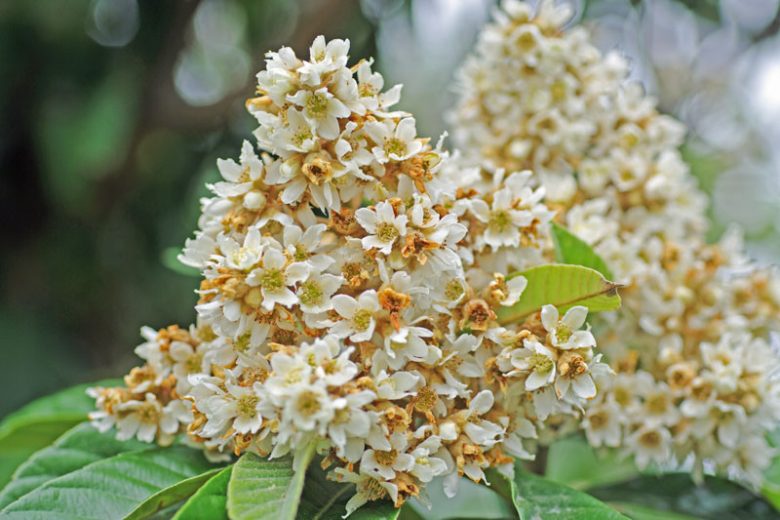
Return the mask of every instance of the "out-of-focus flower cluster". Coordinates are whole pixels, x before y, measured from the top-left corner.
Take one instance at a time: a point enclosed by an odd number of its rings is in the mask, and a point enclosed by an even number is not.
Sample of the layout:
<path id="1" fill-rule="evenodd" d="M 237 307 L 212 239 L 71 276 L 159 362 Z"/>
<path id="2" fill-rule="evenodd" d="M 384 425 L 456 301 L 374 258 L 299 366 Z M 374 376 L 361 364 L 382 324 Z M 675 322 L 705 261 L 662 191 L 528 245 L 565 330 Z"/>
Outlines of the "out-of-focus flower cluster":
<path id="1" fill-rule="evenodd" d="M 218 161 L 222 180 L 210 186 L 213 196 L 203 200 L 199 231 L 186 245 L 181 261 L 202 271 L 197 323 L 187 331 L 175 327 L 143 333 L 147 341 L 135 350 L 146 364 L 127 375 L 125 388 L 93 388 L 99 409 L 91 418 L 102 430 L 116 425 L 121 436 L 168 442 L 180 432 L 213 455 L 250 451 L 278 458 L 314 442 L 332 478 L 357 484 L 348 512 L 369 500 L 388 498 L 398 506 L 439 475 L 444 477 L 445 492 L 453 494 L 461 474 L 480 482 L 486 468 L 529 457 L 548 417 L 579 416 L 586 401 L 597 395 L 594 379 L 609 370 L 594 353 L 595 339 L 585 324 L 587 309 L 573 306 L 563 316 L 551 305 L 522 323 L 500 326 L 493 309 L 518 302 L 528 280 L 494 273 L 541 261 L 551 211 L 542 203 L 543 188 L 533 187 L 530 171 L 496 175 L 485 189 L 458 189 L 441 174 L 448 155 L 417 135 L 411 114 L 389 110 L 399 100 L 399 86 L 383 92 L 383 80 L 366 60 L 348 67 L 348 41 L 316 39 L 304 61 L 287 48 L 267 54 L 267 68 L 258 74 L 257 96 L 246 104 L 259 123 L 255 133 L 262 155 L 245 141 L 239 161 Z"/>
<path id="2" fill-rule="evenodd" d="M 627 63 L 616 53 L 602 55 L 590 42 L 585 28 L 563 29 L 570 18 L 570 9 L 543 0 L 537 9 L 516 0 L 506 0 L 480 36 L 475 53 L 460 72 L 460 101 L 451 115 L 456 143 L 463 153 L 462 162 L 475 168 L 472 176 L 451 175 L 461 189 L 484 188 L 506 171 L 534 169 L 529 185 L 546 187 L 548 204 L 560 212 L 555 217 L 603 256 L 618 280 L 626 284 L 623 311 L 600 322 L 599 345 L 607 353 L 618 378 L 598 380 L 599 395 L 590 402 L 582 426 L 591 445 L 617 447 L 633 455 L 640 468 L 654 463 L 663 468 L 688 467 L 697 475 L 713 470 L 758 485 L 773 453 L 765 437 L 780 422 L 780 385 L 776 377 L 780 362 L 770 334 L 780 326 L 780 280 L 774 271 L 757 267 L 744 258 L 739 237 L 731 233 L 718 245 L 705 244 L 705 200 L 678 152 L 685 131 L 680 123 L 657 112 L 654 99 L 645 96 L 640 86 L 626 83 Z"/>

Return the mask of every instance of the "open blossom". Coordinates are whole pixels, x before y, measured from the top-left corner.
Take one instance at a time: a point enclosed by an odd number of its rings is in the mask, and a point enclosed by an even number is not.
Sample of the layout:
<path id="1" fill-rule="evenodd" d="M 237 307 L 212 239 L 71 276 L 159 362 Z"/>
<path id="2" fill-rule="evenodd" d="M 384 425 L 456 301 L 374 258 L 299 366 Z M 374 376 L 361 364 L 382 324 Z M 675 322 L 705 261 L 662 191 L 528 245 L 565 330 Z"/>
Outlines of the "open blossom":
<path id="1" fill-rule="evenodd" d="M 620 408 L 613 402 L 605 402 L 598 405 L 589 406 L 583 421 L 583 428 L 590 444 L 595 447 L 607 446 L 615 448 L 619 446 L 621 442 L 622 432 L 622 420 Z"/>
<path id="2" fill-rule="evenodd" d="M 251 306 L 261 305 L 265 309 L 271 311 L 277 303 L 289 307 L 298 303 L 298 299 L 291 289 L 292 286 L 306 279 L 310 268 L 305 262 L 295 262 L 289 263 L 282 252 L 274 248 L 268 248 L 264 253 L 262 259 L 262 266 L 251 271 L 247 277 L 247 283 L 251 288 L 248 296 L 247 304 Z M 259 287 L 259 294 L 256 292 Z"/>
<path id="3" fill-rule="evenodd" d="M 331 329 L 331 333 L 339 337 L 347 337 L 354 342 L 366 341 L 370 339 L 374 332 L 376 325 L 376 316 L 380 311 L 380 307 L 376 292 L 372 290 L 363 293 L 356 299 L 347 295 L 337 295 L 333 300 L 334 308 L 343 320 L 336 322 Z"/>
<path id="4" fill-rule="evenodd" d="M 348 117 L 351 111 L 344 103 L 330 93 L 326 87 L 314 91 L 300 90 L 294 95 L 288 96 L 287 100 L 301 107 L 305 118 L 319 137 L 326 139 L 335 139 L 339 133 L 338 119 Z"/>
<path id="5" fill-rule="evenodd" d="M 127 440 L 133 438 L 146 442 L 156 441 L 162 445 L 170 444 L 180 429 L 180 425 L 189 423 L 192 419 L 192 415 L 187 404 L 179 400 L 173 400 L 166 404 L 161 403 L 154 393 L 149 392 L 135 399 L 124 400 L 114 405 L 109 413 L 99 411 L 91 414 L 90 419 L 101 431 L 105 431 L 112 427 L 116 427 L 118 440 Z M 105 398 L 104 394 L 98 388 L 90 394 L 100 400 Z"/>
<path id="6" fill-rule="evenodd" d="M 422 149 L 422 143 L 416 139 L 416 133 L 415 122 L 413 118 L 408 117 L 402 119 L 397 123 L 389 121 L 367 123 L 365 131 L 377 145 L 371 150 L 378 162 L 383 163 L 391 160 L 402 161 L 419 153 Z"/>
<path id="7" fill-rule="evenodd" d="M 556 375 L 556 354 L 549 348 L 536 341 L 525 341 L 524 348 L 513 351 L 511 355 L 511 364 L 518 373 L 527 372 L 527 377 L 525 381 L 525 389 L 529 391 L 533 391 L 550 384 L 554 383 Z M 508 375 L 514 375 L 512 370 Z"/>
<path id="8" fill-rule="evenodd" d="M 408 218 L 406 215 L 395 215 L 393 206 L 388 202 L 381 202 L 374 209 L 362 208 L 357 210 L 355 216 L 358 222 L 369 234 L 360 241 L 365 249 L 378 249 L 385 255 L 390 254 L 394 244 L 401 240 L 406 235 Z"/>
<path id="9" fill-rule="evenodd" d="M 556 307 L 549 305 L 545 305 L 541 312 L 541 317 L 542 323 L 547 331 L 551 341 L 554 346 L 560 349 L 573 349 L 591 347 L 595 346 L 596 342 L 592 334 L 589 330 L 578 330 L 584 325 L 587 314 L 587 308 L 582 306 L 574 306 L 565 313 L 563 317 L 559 319 L 559 313 Z"/>
<path id="10" fill-rule="evenodd" d="M 593 379 L 602 372 L 592 333 L 582 329 L 586 313 L 572 309 L 560 320 L 554 307 L 521 323 L 499 324 L 496 309 L 518 303 L 528 289 L 529 279 L 512 273 L 540 261 L 547 239 L 547 227 L 554 214 L 543 201 L 544 189 L 533 184 L 530 172 L 502 172 L 478 189 L 458 190 L 449 177 L 457 167 L 439 145 L 417 136 L 415 119 L 408 113 L 389 111 L 400 95 L 400 86 L 382 92 L 384 81 L 367 60 L 347 67 L 349 42 L 316 38 L 305 60 L 286 47 L 266 55 L 266 69 L 258 74 L 258 96 L 246 103 L 259 125 L 254 134 L 261 153 L 245 141 L 239 160 L 221 160 L 218 164 L 223 180 L 208 187 L 213 196 L 203 200 L 198 232 L 186 245 L 182 260 L 202 270 L 196 324 L 189 329 L 143 329 L 145 341 L 136 351 L 146 364 L 128 373 L 125 387 L 94 390 L 98 409 L 92 420 L 103 430 L 115 426 L 122 435 L 163 442 L 184 433 L 211 456 L 237 456 L 248 451 L 276 459 L 314 444 L 331 479 L 355 484 L 347 514 L 368 501 L 389 499 L 397 508 L 412 497 L 426 498 L 425 485 L 440 485 L 451 495 L 462 477 L 484 482 L 487 468 L 505 465 L 512 456 L 531 459 L 548 417 L 576 419 L 595 390 Z"/>
<path id="11" fill-rule="evenodd" d="M 470 210 L 479 221 L 486 225 L 483 238 L 486 244 L 490 246 L 495 250 L 502 246 L 513 247 L 519 247 L 523 229 L 531 226 L 540 219 L 548 220 L 551 214 L 538 204 L 544 195 L 544 189 L 538 189 L 533 191 L 526 184 L 530 176 L 530 172 L 511 174 L 507 179 L 504 187 L 495 191 L 492 196 L 491 204 L 479 198 L 470 201 Z"/>

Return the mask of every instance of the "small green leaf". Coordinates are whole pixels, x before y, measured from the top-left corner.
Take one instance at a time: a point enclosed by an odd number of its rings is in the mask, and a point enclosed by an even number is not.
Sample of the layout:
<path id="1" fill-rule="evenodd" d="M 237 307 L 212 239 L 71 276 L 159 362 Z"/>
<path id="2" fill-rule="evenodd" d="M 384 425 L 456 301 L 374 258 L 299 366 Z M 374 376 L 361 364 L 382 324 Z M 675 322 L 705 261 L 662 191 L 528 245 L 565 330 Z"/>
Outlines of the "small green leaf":
<path id="1" fill-rule="evenodd" d="M 215 468 L 189 478 L 182 480 L 155 493 L 140 504 L 123 519 L 126 520 L 142 520 L 151 516 L 155 513 L 165 509 L 191 496 L 210 479 L 220 472 L 222 468 Z"/>
<path id="2" fill-rule="evenodd" d="M 143 502 L 160 491 L 213 468 L 199 451 L 181 445 L 167 448 L 157 448 L 136 452 L 124 453 L 98 461 L 49 481 L 10 504 L 0 512 L 2 520 L 87 520 L 91 519 L 100 520 L 122 518 L 134 511 Z"/>
<path id="3" fill-rule="evenodd" d="M 545 478 L 568 486 L 577 489 L 584 490 L 590 487 L 607 485 L 631 479 L 639 474 L 635 466 L 629 459 L 623 459 L 613 450 L 604 450 L 604 453 L 597 453 L 591 445 L 581 436 L 572 436 L 555 441 L 549 448 L 546 463 Z"/>
<path id="4" fill-rule="evenodd" d="M 117 441 L 114 432 L 100 433 L 88 423 L 82 423 L 65 433 L 51 445 L 35 453 L 16 470 L 11 481 L 0 493 L 0 510 L 4 507 L 49 481 L 92 463 L 124 452 L 135 451 L 152 448 L 152 445 L 136 441 Z"/>
<path id="5" fill-rule="evenodd" d="M 173 520 L 228 520 L 227 511 L 227 491 L 232 469 L 232 465 L 221 470 L 207 482 L 194 494 L 186 501 L 173 518 Z"/>
<path id="6" fill-rule="evenodd" d="M 275 520 L 284 503 L 284 494 L 293 478 L 294 474 L 291 458 L 269 460 L 263 459 L 252 453 L 245 453 L 234 465 L 229 482 L 227 494 L 227 509 L 230 518 L 234 520 Z"/>
<path id="7" fill-rule="evenodd" d="M 49 445 L 66 431 L 86 419 L 88 413 L 94 409 L 94 400 L 86 395 L 86 388 L 93 386 L 115 386 L 121 384 L 121 380 L 108 380 L 95 383 L 75 386 L 36 400 L 6 417 L 0 424 L 0 487 L 10 479 L 13 470 L 33 453 Z"/>
<path id="8" fill-rule="evenodd" d="M 560 263 L 578 265 L 591 268 L 602 274 L 606 279 L 611 280 L 615 277 L 604 260 L 588 244 L 565 228 L 555 223 L 551 223 L 552 236 L 555 244 L 556 258 Z"/>
<path id="9" fill-rule="evenodd" d="M 515 474 L 514 479 L 509 481 L 508 491 L 506 486 L 497 480 L 503 480 L 495 472 L 491 472 L 491 484 L 498 486 L 497 491 L 507 493 L 514 505 L 521 520 L 534 520 L 544 518 L 554 518 L 558 520 L 623 520 L 627 518 L 597 499 L 587 494 L 527 472 L 518 461 L 515 465 Z"/>
<path id="10" fill-rule="evenodd" d="M 617 291 L 620 285 L 606 280 L 599 272 L 587 267 L 562 264 L 549 264 L 532 268 L 509 277 L 522 276 L 527 279 L 528 284 L 520 299 L 515 305 L 507 307 L 501 306 L 496 310 L 499 322 L 505 324 L 520 321 L 529 315 L 540 310 L 546 304 L 556 305 L 561 312 L 575 305 L 586 306 L 592 313 L 619 309 L 621 301 Z"/>
<path id="11" fill-rule="evenodd" d="M 316 446 L 316 442 L 309 442 L 297 450 L 294 456 L 293 463 L 293 476 L 284 495 L 284 501 L 278 517 L 282 520 L 295 520 L 296 515 L 302 494 L 308 468 L 315 454 Z"/>

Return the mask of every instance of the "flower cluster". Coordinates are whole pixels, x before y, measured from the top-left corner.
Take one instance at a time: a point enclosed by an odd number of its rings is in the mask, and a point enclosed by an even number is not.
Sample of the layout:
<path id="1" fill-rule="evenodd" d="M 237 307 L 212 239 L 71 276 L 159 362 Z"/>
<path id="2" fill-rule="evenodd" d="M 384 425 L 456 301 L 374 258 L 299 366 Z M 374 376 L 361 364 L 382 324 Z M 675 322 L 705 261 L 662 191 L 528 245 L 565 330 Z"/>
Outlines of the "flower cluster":
<path id="1" fill-rule="evenodd" d="M 705 197 L 697 188 L 678 150 L 685 132 L 682 124 L 657 112 L 654 101 L 638 85 L 626 83 L 627 63 L 616 53 L 603 55 L 591 44 L 585 27 L 563 28 L 570 18 L 570 9 L 545 0 L 535 10 L 528 3 L 506 0 L 479 38 L 476 51 L 460 72 L 460 101 L 451 115 L 455 139 L 463 154 L 462 162 L 477 170 L 471 177 L 451 176 L 461 189 L 483 188 L 506 171 L 533 169 L 530 185 L 545 187 L 548 204 L 559 211 L 556 218 L 589 244 L 603 257 L 619 281 L 626 284 L 623 311 L 600 322 L 600 346 L 609 356 L 618 377 L 597 382 L 602 392 L 590 403 L 582 425 L 591 445 L 617 447 L 634 455 L 638 466 L 691 467 L 697 476 L 711 469 L 758 485 L 770 460 L 766 434 L 780 422 L 780 384 L 776 377 L 780 355 L 771 345 L 770 331 L 780 328 L 780 280 L 774 272 L 756 267 L 744 258 L 739 240 L 729 235 L 718 245 L 705 244 Z"/>
<path id="2" fill-rule="evenodd" d="M 199 232 L 186 245 L 181 261 L 202 271 L 196 325 L 187 333 L 174 327 L 146 334 L 148 341 L 136 350 L 147 363 L 128 375 L 127 388 L 94 390 L 100 410 L 92 417 L 102 428 L 116 423 L 123 435 L 163 441 L 185 429 L 190 440 L 214 455 L 251 451 L 275 459 L 314 443 L 333 479 L 354 483 L 357 491 L 347 507 L 349 513 L 369 500 L 388 498 L 399 506 L 410 496 L 425 496 L 423 487 L 437 476 L 444 477 L 445 492 L 452 494 L 461 475 L 480 482 L 486 468 L 511 462 L 511 456 L 531 458 L 535 440 L 550 415 L 577 415 L 597 391 L 593 379 L 608 370 L 594 353 L 595 339 L 585 324 L 587 309 L 573 306 L 562 316 L 550 305 L 520 324 L 498 324 L 494 308 L 518 302 L 527 279 L 496 274 L 542 258 L 545 227 L 554 214 L 542 203 L 543 189 L 533 187 L 528 171 L 498 176 L 484 190 L 456 190 L 443 174 L 448 155 L 416 134 L 413 116 L 390 109 L 400 96 L 399 86 L 382 93 L 383 81 L 366 60 L 348 68 L 348 41 L 317 38 L 304 61 L 287 48 L 267 54 L 267 68 L 258 74 L 258 96 L 246 104 L 260 124 L 254 134 L 263 153 L 245 141 L 238 161 L 218 161 L 222 180 L 210 186 L 213 196 L 203 201 Z"/>

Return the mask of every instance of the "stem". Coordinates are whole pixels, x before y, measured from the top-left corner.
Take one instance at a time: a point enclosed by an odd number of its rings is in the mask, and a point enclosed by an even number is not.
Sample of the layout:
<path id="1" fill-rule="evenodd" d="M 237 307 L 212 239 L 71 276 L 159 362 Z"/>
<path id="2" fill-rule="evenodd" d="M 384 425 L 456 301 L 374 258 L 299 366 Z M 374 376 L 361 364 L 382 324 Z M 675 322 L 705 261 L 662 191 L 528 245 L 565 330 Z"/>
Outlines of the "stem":
<path id="1" fill-rule="evenodd" d="M 323 506 L 320 510 L 311 520 L 318 520 L 322 518 L 324 514 L 328 512 L 335 502 L 348 492 L 352 486 L 342 486 L 344 487 L 331 497 Z"/>
<path id="2" fill-rule="evenodd" d="M 307 469 L 315 454 L 316 448 L 316 441 L 312 441 L 297 450 L 294 455 L 293 464 L 294 475 L 286 491 L 279 518 L 282 520 L 295 520 L 298 507 L 303 489 Z"/>

